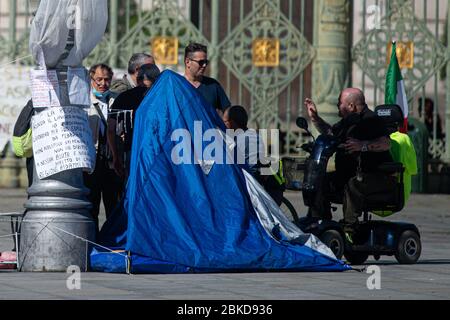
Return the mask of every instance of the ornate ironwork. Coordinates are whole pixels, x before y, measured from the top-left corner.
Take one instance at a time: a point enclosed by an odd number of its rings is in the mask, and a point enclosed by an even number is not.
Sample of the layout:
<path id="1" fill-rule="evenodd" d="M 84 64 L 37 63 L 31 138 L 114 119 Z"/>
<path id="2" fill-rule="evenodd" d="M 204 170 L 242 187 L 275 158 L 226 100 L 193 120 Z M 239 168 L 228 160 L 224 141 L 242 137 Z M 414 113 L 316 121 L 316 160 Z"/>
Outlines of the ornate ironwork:
<path id="1" fill-rule="evenodd" d="M 174 37 L 153 37 L 151 44 L 153 57 L 156 59 L 156 63 L 161 64 L 170 65 L 174 65 L 178 64 L 178 38 Z"/>
<path id="2" fill-rule="evenodd" d="M 284 124 L 279 115 L 278 106 L 275 102 L 280 93 L 309 65 L 313 58 L 315 53 L 313 48 L 298 30 L 283 14 L 280 10 L 278 1 L 260 0 L 253 10 L 220 44 L 220 49 L 222 61 L 235 76 L 239 79 L 252 95 L 252 106 L 251 119 L 261 127 L 267 128 Z M 279 39 L 279 67 L 263 67 L 255 66 L 252 62 L 253 53 L 252 48 L 255 39 Z M 286 129 L 290 131 L 288 123 Z"/>
<path id="3" fill-rule="evenodd" d="M 259 38 L 254 40 L 253 39 L 252 50 L 252 57 L 253 65 L 257 67 L 275 67 L 279 66 L 279 53 L 280 43 L 278 39 Z"/>
<path id="4" fill-rule="evenodd" d="M 437 139 L 429 138 L 428 141 L 428 155 L 429 155 L 434 159 L 443 159 L 445 156 L 445 139 Z"/>
<path id="5" fill-rule="evenodd" d="M 12 61 L 16 61 L 22 65 L 33 65 L 34 61 L 30 54 L 29 47 L 29 32 L 27 31 L 20 35 L 20 37 L 17 41 L 13 42 L 0 37 L 0 57 L 8 57 Z"/>
<path id="6" fill-rule="evenodd" d="M 391 15 L 381 18 L 381 28 L 372 30 L 362 39 L 355 45 L 352 51 L 353 59 L 377 86 L 383 90 L 385 86 L 385 76 L 387 67 L 385 63 L 386 51 L 386 44 L 393 40 L 397 40 L 404 43 L 409 41 L 414 43 L 414 67 L 410 69 L 403 69 L 403 76 L 407 93 L 408 100 L 412 100 L 414 96 L 426 83 L 430 78 L 436 74 L 449 59 L 449 57 L 444 47 L 428 29 L 425 23 L 420 19 L 415 16 L 411 8 L 411 2 L 407 1 L 393 2 Z"/>
<path id="7" fill-rule="evenodd" d="M 179 8 L 177 1 L 171 0 L 162 1 L 158 0 L 153 2 L 152 11 L 144 12 L 140 20 L 115 44 L 108 44 L 103 41 L 97 48 L 93 55 L 103 51 L 102 60 L 108 61 L 114 53 L 118 58 L 118 66 L 126 66 L 131 55 L 136 52 L 148 52 L 150 47 L 152 51 L 158 52 L 159 48 L 155 50 L 152 46 L 152 39 L 159 37 L 173 37 L 177 38 L 179 43 L 177 55 L 182 56 L 184 47 L 190 42 L 194 41 L 209 45 L 208 41 L 203 35 L 183 14 Z"/>
<path id="8" fill-rule="evenodd" d="M 84 59 L 84 65 L 89 66 L 91 66 L 98 63 L 104 63 L 109 64 L 109 60 L 115 49 L 115 46 L 111 45 L 111 42 L 109 37 L 110 36 L 105 34 L 102 41 L 100 42 L 86 59 Z M 110 67 L 118 67 L 114 65 L 113 65 Z"/>
<path id="9" fill-rule="evenodd" d="M 8 47 L 8 42 L 5 38 L 0 35 L 0 57 L 1 55 L 3 57 L 8 56 L 9 46 Z"/>
<path id="10" fill-rule="evenodd" d="M 410 69 L 414 67 L 414 44 L 411 40 L 406 42 L 397 42 L 396 45 L 396 53 L 399 64 L 399 65 L 401 69 L 406 68 Z M 390 41 L 387 46 L 386 65 L 389 65 L 392 52 L 392 44 Z"/>

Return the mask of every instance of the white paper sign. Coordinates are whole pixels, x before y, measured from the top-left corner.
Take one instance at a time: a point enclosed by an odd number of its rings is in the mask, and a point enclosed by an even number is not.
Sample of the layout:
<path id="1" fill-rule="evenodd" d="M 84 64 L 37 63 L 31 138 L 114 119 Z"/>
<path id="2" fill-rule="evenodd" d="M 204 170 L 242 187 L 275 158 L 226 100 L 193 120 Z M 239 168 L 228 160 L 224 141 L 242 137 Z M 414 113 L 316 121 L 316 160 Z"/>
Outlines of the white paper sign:
<path id="1" fill-rule="evenodd" d="M 85 68 L 74 68 L 68 67 L 68 79 L 69 97 L 71 105 L 79 105 L 90 106 L 91 103 L 90 98 L 90 83 L 87 71 Z"/>
<path id="2" fill-rule="evenodd" d="M 95 150 L 89 125 L 87 112 L 83 109 L 78 107 L 54 107 L 41 112 L 32 118 L 33 145 L 33 150 L 37 173 L 40 179 L 45 178 L 60 172 L 77 168 L 86 168 L 89 172 L 93 171 L 95 164 Z"/>
<path id="3" fill-rule="evenodd" d="M 59 85 L 56 70 L 31 70 L 31 88 L 33 104 L 34 108 L 55 107 L 60 107 L 59 94 Z"/>
<path id="4" fill-rule="evenodd" d="M 29 83 L 29 72 L 31 68 L 13 64 L 14 65 L 6 65 L 1 68 L 0 77 L 0 152 L 4 150 L 6 143 L 12 139 L 14 125 L 22 109 L 30 98 Z"/>

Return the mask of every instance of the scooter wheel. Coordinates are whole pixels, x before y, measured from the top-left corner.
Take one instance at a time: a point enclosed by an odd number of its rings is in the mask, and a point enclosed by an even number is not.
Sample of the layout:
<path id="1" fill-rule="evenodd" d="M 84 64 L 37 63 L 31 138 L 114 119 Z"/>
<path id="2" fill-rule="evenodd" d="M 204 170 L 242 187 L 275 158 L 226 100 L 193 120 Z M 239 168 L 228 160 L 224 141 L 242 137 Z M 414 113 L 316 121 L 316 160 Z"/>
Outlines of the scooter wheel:
<path id="1" fill-rule="evenodd" d="M 344 251 L 344 241 L 342 235 L 336 230 L 328 230 L 323 233 L 319 237 L 322 242 L 331 249 L 331 250 L 336 257 L 337 259 L 341 259 L 343 255 Z"/>
<path id="2" fill-rule="evenodd" d="M 367 259 L 368 258 L 368 254 L 359 252 L 345 252 L 344 257 L 345 255 L 346 260 L 352 265 L 360 265 L 364 263 Z"/>
<path id="3" fill-rule="evenodd" d="M 400 264 L 412 264 L 416 263 L 420 256 L 421 252 L 421 243 L 419 235 L 415 231 L 407 230 L 402 233 L 399 238 L 397 249 L 395 256 L 397 260 Z"/>

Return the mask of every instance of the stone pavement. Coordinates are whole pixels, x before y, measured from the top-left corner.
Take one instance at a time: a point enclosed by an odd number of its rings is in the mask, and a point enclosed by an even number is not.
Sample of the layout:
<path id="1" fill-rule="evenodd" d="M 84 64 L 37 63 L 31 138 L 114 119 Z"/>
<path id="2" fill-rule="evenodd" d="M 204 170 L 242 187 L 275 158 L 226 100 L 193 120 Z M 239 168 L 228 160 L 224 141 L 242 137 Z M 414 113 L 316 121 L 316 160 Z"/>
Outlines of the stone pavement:
<path id="1" fill-rule="evenodd" d="M 21 273 L 14 271 L 0 271 L 0 299 L 177 299 L 185 300 L 198 299 L 239 299 L 255 299 L 259 300 L 272 299 L 293 300 L 326 299 L 450 299 L 450 195 L 424 195 L 414 194 L 404 210 L 388 219 L 415 223 L 421 232 L 423 248 L 421 257 L 417 265 L 398 265 L 394 257 L 383 256 L 378 263 L 370 257 L 365 266 L 377 263 L 381 271 L 381 289 L 369 290 L 366 283 L 371 274 L 353 271 L 341 273 L 294 273 L 288 272 L 266 273 L 193 274 L 173 275 L 134 275 L 91 273 L 81 273 L 81 290 L 68 290 L 66 282 L 69 275 L 64 273 Z M 26 198 L 25 189 L 0 189 L 0 212 L 19 211 Z M 289 192 L 287 197 L 293 201 L 300 212 L 305 212 L 300 193 Z M 0 251 L 12 250 L 12 238 L 0 238 Z M 1 221 L 0 226 L 0 236 L 10 233 L 8 221 Z M 341 219 L 339 212 L 336 218 Z"/>

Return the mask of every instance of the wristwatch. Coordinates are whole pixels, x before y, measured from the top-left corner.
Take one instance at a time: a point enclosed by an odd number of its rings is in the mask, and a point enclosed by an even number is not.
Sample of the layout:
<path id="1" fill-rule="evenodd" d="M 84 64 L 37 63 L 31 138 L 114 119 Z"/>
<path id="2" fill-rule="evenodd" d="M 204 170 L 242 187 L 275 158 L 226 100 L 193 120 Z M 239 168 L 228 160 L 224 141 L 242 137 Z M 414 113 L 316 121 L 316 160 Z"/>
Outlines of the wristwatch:
<path id="1" fill-rule="evenodd" d="M 365 143 L 362 145 L 361 152 L 367 152 L 368 150 L 368 145 L 369 144 Z"/>

